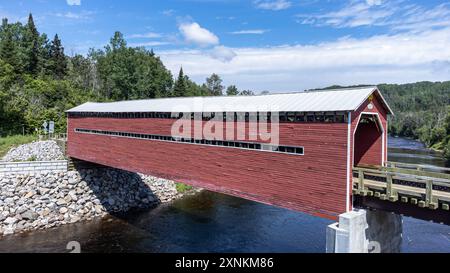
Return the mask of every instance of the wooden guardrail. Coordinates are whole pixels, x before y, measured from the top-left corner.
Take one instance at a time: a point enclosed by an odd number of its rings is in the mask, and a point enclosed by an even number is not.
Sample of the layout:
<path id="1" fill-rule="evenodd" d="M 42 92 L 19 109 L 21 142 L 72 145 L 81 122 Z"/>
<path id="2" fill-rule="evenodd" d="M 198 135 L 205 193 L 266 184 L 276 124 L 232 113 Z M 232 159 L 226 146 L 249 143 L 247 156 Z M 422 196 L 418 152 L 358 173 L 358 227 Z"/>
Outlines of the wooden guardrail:
<path id="1" fill-rule="evenodd" d="M 385 166 L 371 165 L 359 165 L 358 167 L 375 170 L 385 171 L 389 172 L 420 176 L 444 179 L 450 179 L 450 168 L 433 166 L 429 165 L 424 165 L 404 163 L 396 162 L 389 162 L 389 161 L 385 163 Z"/>
<path id="2" fill-rule="evenodd" d="M 414 164 L 394 162 L 386 162 L 386 166 L 381 168 L 384 170 L 399 173 L 409 174 L 414 175 L 431 177 L 435 178 L 450 179 L 450 168 L 427 165 Z"/>
<path id="3" fill-rule="evenodd" d="M 430 176 L 428 171 L 414 170 L 418 173 L 410 173 L 408 169 L 394 168 L 390 167 L 380 167 L 379 169 L 369 168 L 354 167 L 353 180 L 354 184 L 353 193 L 358 195 L 367 196 L 372 196 L 393 202 L 399 201 L 405 203 L 410 203 L 418 206 L 424 208 L 449 210 L 450 198 L 450 175 L 446 174 L 434 176 Z"/>

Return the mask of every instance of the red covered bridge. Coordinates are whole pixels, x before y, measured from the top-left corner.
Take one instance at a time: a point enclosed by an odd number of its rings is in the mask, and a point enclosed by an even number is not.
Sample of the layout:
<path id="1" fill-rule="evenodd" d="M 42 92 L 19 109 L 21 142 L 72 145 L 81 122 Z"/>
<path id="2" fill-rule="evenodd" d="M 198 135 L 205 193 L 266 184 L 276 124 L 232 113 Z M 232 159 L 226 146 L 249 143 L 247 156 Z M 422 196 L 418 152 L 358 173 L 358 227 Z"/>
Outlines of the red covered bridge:
<path id="1" fill-rule="evenodd" d="M 254 96 L 243 96 L 180 98 L 171 98 L 105 103 L 86 103 L 68 111 L 68 156 L 78 159 L 126 170 L 162 177 L 219 192 L 333 219 L 342 213 L 352 209 L 353 167 L 360 165 L 383 165 L 387 158 L 387 116 L 393 113 L 376 87 L 359 88 Z M 272 137 L 268 139 L 258 126 L 267 121 L 267 131 Z M 174 128 L 181 129 L 174 133 Z"/>

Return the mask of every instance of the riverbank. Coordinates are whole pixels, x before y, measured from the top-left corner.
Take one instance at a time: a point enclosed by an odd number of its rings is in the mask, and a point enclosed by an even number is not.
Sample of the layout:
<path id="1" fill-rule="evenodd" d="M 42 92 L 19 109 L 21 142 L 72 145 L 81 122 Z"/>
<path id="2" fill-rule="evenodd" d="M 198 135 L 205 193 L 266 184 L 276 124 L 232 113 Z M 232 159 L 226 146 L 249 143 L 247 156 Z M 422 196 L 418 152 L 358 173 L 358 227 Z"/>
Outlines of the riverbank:
<path id="1" fill-rule="evenodd" d="M 52 228 L 71 223 L 91 220 L 95 218 L 126 212 L 132 210 L 141 210 L 154 207 L 161 203 L 166 203 L 192 192 L 194 189 L 180 193 L 175 182 L 150 176 L 109 168 L 98 168 L 77 171 L 61 172 L 56 171 L 39 174 L 31 174 L 27 175 L 11 174 L 0 176 L 0 237 L 6 235 L 34 230 Z"/>

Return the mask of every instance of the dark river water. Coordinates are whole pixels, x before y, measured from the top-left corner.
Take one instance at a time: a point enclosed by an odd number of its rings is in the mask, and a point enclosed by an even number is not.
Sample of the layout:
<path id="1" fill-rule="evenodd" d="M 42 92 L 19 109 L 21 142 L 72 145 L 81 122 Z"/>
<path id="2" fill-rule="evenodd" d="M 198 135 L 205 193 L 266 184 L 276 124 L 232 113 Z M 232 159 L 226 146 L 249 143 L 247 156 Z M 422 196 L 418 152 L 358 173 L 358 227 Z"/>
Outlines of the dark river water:
<path id="1" fill-rule="evenodd" d="M 326 228 L 332 221 L 221 194 L 205 191 L 194 195 L 185 197 L 170 204 L 162 205 L 154 209 L 143 212 L 129 214 L 123 217 L 113 217 L 87 222 L 68 225 L 54 229 L 4 237 L 0 241 L 0 252 L 69 252 L 66 248 L 68 242 L 75 241 L 80 243 L 82 252 L 320 252 L 325 252 L 325 236 Z M 415 219 L 408 217 L 403 217 L 400 252 L 450 252 L 450 226 Z M 389 160 L 394 161 L 444 166 L 445 162 L 440 155 L 426 149 L 421 143 L 399 138 L 389 138 Z"/>

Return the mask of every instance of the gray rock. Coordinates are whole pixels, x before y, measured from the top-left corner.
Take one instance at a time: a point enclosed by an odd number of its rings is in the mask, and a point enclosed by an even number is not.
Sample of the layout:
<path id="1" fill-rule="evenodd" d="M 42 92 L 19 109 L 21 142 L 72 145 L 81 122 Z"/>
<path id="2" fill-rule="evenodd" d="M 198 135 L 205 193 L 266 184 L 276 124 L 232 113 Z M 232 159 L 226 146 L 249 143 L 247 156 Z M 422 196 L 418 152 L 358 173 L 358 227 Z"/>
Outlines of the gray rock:
<path id="1" fill-rule="evenodd" d="M 30 210 L 27 211 L 21 214 L 22 219 L 28 220 L 32 220 L 32 221 L 36 220 L 39 216 L 38 214 Z"/>
<path id="2" fill-rule="evenodd" d="M 28 199 L 32 197 L 35 193 L 32 191 L 28 192 L 24 197 L 26 199 Z"/>
<path id="3" fill-rule="evenodd" d="M 5 224 L 11 225 L 17 222 L 18 220 L 17 218 L 13 217 L 7 217 L 4 221 Z"/>
<path id="4" fill-rule="evenodd" d="M 72 185 L 77 184 L 78 184 L 78 179 L 75 177 L 71 177 L 70 179 L 69 177 L 68 183 Z"/>
<path id="5" fill-rule="evenodd" d="M 5 177 L 0 177 L 0 225 L 3 233 L 9 234 L 31 230 L 52 227 L 100 217 L 112 212 L 125 212 L 134 208 L 142 209 L 151 207 L 154 203 L 171 201 L 181 195 L 176 190 L 175 185 L 172 181 L 139 174 L 135 174 L 115 169 L 90 169 L 88 170 L 61 172 L 51 172 L 33 175 L 9 175 Z"/>
<path id="6" fill-rule="evenodd" d="M 62 199 L 58 199 L 56 202 L 57 205 L 59 206 L 67 204 L 66 200 Z"/>
<path id="7" fill-rule="evenodd" d="M 11 149 L 3 158 L 4 161 L 26 161 L 32 158 L 39 161 L 44 161 L 59 160 L 65 158 L 61 150 L 55 141 L 37 141 L 32 143 L 21 145 L 18 147 Z"/>
<path id="8" fill-rule="evenodd" d="M 50 213 L 50 209 L 46 208 L 43 210 L 42 209 L 41 215 L 44 216 L 48 216 Z"/>
<path id="9" fill-rule="evenodd" d="M 70 216 L 70 222 L 73 223 L 80 221 L 81 218 L 78 216 Z"/>
<path id="10" fill-rule="evenodd" d="M 8 226 L 6 227 L 5 227 L 3 231 L 3 235 L 7 235 L 14 234 L 15 231 L 15 227 L 13 226 Z"/>
<path id="11" fill-rule="evenodd" d="M 112 198 L 108 198 L 107 202 L 112 206 L 115 204 L 115 200 Z"/>
<path id="12" fill-rule="evenodd" d="M 40 195 L 44 195 L 48 193 L 50 190 L 51 189 L 45 188 L 40 188 L 39 191 Z"/>
<path id="13" fill-rule="evenodd" d="M 103 210 L 104 209 L 103 206 L 100 205 L 96 205 L 95 208 L 95 212 L 97 213 L 101 213 Z"/>

